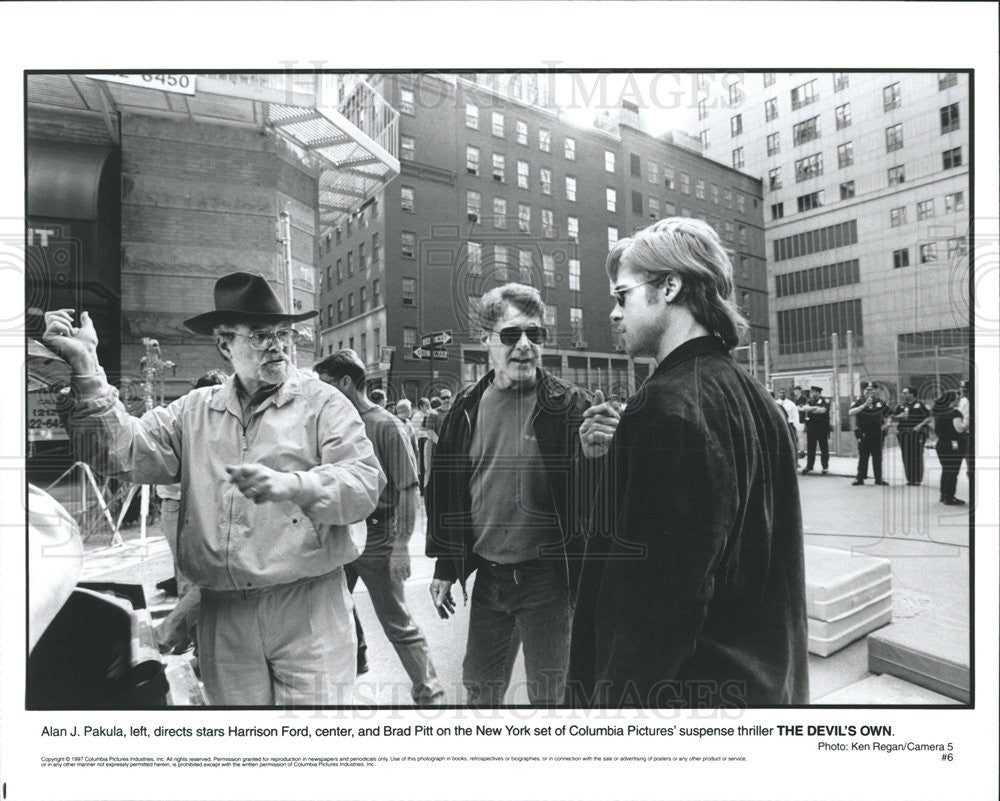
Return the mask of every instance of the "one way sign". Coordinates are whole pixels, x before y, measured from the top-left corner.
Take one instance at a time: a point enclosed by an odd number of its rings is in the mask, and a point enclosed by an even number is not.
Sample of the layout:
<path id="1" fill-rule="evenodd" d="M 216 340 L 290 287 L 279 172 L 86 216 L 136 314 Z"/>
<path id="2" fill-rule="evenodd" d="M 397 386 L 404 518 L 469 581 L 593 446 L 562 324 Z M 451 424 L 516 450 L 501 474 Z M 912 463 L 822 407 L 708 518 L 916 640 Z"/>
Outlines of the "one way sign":
<path id="1" fill-rule="evenodd" d="M 413 356 L 418 359 L 423 359 L 448 360 L 448 349 L 438 348 L 430 349 L 422 347 L 415 347 L 412 351 Z"/>
<path id="2" fill-rule="evenodd" d="M 421 340 L 421 346 L 425 347 L 447 345 L 453 341 L 452 330 L 442 330 L 422 335 Z M 434 358 L 438 358 L 436 354 Z"/>

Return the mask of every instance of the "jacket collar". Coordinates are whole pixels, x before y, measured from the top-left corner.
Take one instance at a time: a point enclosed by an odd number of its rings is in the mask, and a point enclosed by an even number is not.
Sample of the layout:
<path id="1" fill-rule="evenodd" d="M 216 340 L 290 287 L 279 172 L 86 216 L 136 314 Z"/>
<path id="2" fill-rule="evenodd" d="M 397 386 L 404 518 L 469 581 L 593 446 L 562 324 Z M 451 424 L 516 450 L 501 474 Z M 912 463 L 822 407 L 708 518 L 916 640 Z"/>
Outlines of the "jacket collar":
<path id="1" fill-rule="evenodd" d="M 711 335 L 694 338 L 686 341 L 673 350 L 654 370 L 654 375 L 661 374 L 683 362 L 696 357 L 709 354 L 729 355 L 729 350 L 719 337 Z"/>
<path id="2" fill-rule="evenodd" d="M 569 392 L 570 386 L 546 370 L 537 367 L 535 388 L 537 397 L 543 405 L 553 401 L 558 401 Z M 492 383 L 496 372 L 492 369 L 462 397 L 463 403 L 472 403 L 477 404 L 486 390 Z"/>
<path id="3" fill-rule="evenodd" d="M 242 420 L 242 408 L 237 387 L 235 374 L 228 378 L 226 382 L 215 390 L 209 402 L 210 408 L 221 411 L 226 410 Z M 295 368 L 291 368 L 289 377 L 280 385 L 278 389 L 262 402 L 259 409 L 263 409 L 270 404 L 280 408 L 302 394 L 302 380 L 301 375 Z"/>

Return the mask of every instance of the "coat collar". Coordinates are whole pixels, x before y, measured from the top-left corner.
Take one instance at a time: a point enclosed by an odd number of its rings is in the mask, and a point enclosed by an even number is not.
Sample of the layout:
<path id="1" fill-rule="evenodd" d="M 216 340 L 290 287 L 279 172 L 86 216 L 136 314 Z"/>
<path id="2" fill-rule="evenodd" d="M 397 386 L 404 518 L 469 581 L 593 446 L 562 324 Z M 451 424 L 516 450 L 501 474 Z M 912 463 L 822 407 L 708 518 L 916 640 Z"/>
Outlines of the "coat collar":
<path id="1" fill-rule="evenodd" d="M 719 337 L 712 335 L 693 338 L 684 342 L 672 351 L 655 369 L 654 375 L 663 373 L 677 365 L 692 358 L 713 353 L 721 355 L 729 355 L 729 350 Z"/>
<path id="2" fill-rule="evenodd" d="M 209 403 L 210 408 L 221 411 L 228 411 L 242 420 L 242 409 L 235 374 L 228 378 L 226 382 L 215 389 Z M 259 409 L 266 408 L 269 404 L 280 408 L 302 394 L 302 380 L 301 375 L 295 368 L 291 368 L 289 377 L 280 385 L 278 389 L 262 402 Z"/>
<path id="3" fill-rule="evenodd" d="M 537 368 L 535 388 L 537 398 L 544 403 L 561 400 L 569 391 L 571 386 L 542 368 Z M 477 404 L 486 390 L 492 383 L 496 372 L 492 369 L 466 393 L 464 399 Z"/>

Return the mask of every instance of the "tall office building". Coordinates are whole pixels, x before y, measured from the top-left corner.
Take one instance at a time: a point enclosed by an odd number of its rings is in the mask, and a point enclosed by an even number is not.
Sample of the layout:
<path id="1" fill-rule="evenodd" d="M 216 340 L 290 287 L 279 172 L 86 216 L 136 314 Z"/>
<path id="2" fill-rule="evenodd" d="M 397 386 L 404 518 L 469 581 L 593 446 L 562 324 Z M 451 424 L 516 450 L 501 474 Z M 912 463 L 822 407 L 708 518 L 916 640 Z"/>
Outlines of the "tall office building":
<path id="1" fill-rule="evenodd" d="M 760 181 L 701 157 L 698 145 L 681 136 L 653 137 L 641 130 L 636 109 L 626 106 L 594 127 L 571 123 L 550 100 L 543 80 L 527 75 L 368 75 L 369 82 L 399 111 L 400 175 L 377 193 L 359 198 L 318 240 L 320 344 L 323 354 L 351 346 L 365 359 L 374 382 L 413 399 L 443 385 L 458 387 L 476 380 L 489 368 L 477 321 L 476 300 L 487 290 L 510 280 L 538 286 L 546 303 L 545 322 L 551 333 L 544 357 L 545 367 L 580 385 L 627 395 L 648 372 L 648 364 L 632 364 L 608 318 L 611 306 L 604 263 L 611 244 L 662 217 L 677 214 L 698 216 L 715 224 L 736 266 L 737 298 L 753 322 L 753 338 L 760 346 L 768 335 L 763 242 L 763 212 Z M 453 332 L 446 359 L 420 360 L 412 355 L 424 336 L 440 331 Z"/>
<path id="2" fill-rule="evenodd" d="M 968 75 L 961 73 L 764 73 L 699 76 L 699 99 L 689 127 L 700 138 L 706 156 L 763 179 L 774 376 L 777 386 L 808 380 L 828 387 L 832 371 L 831 335 L 837 332 L 842 350 L 849 330 L 853 338 L 852 360 L 856 377 L 880 380 L 893 395 L 897 385 L 915 384 L 927 398 L 969 374 L 969 293 L 968 270 L 970 119 Z M 855 380 L 840 387 L 842 397 L 859 390 Z M 840 371 L 846 370 L 847 354 L 841 350 Z"/>

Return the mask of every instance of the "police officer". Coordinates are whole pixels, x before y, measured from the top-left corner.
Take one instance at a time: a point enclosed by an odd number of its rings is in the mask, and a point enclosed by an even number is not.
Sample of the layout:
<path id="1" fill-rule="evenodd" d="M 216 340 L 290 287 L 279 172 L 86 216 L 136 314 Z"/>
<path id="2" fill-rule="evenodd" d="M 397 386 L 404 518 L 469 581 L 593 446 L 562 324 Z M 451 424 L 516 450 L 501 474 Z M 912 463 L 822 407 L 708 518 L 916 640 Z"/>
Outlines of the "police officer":
<path id="1" fill-rule="evenodd" d="M 907 485 L 916 486 L 922 482 L 924 467 L 924 445 L 927 436 L 926 430 L 933 422 L 928 408 L 916 396 L 916 392 L 913 387 L 907 386 L 902 389 L 901 403 L 895 408 L 892 418 L 897 424 L 897 438 L 900 448 Z"/>
<path id="2" fill-rule="evenodd" d="M 830 430 L 830 401 L 823 397 L 821 387 L 811 386 L 809 399 L 800 407 L 805 416 L 805 425 L 807 441 L 807 466 L 801 471 L 803 475 L 812 472 L 815 460 L 817 443 L 820 446 L 822 474 L 827 474 L 829 465 L 829 450 L 828 441 Z"/>
<path id="3" fill-rule="evenodd" d="M 856 480 L 851 484 L 855 486 L 863 485 L 867 474 L 869 457 L 871 457 L 875 485 L 888 485 L 882 478 L 882 444 L 885 430 L 888 426 L 888 418 L 891 413 L 890 407 L 878 397 L 878 386 L 873 382 L 862 382 L 863 397 L 853 404 L 847 413 L 855 419 L 855 434 L 858 440 L 859 453 Z"/>

